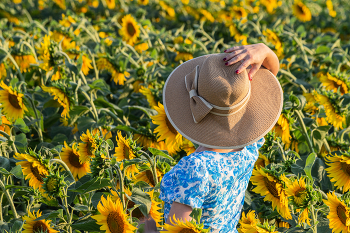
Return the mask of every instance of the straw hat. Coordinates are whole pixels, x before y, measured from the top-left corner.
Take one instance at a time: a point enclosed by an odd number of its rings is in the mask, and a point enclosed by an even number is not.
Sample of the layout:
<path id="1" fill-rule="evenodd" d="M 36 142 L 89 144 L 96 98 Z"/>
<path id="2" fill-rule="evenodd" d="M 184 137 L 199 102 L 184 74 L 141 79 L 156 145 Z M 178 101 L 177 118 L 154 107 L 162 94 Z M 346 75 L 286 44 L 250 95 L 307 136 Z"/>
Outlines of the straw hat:
<path id="1" fill-rule="evenodd" d="M 223 59 L 228 54 L 211 54 L 192 59 L 178 66 L 169 76 L 165 84 L 163 91 L 163 102 L 166 114 L 169 121 L 177 131 L 189 140 L 200 145 L 211 148 L 231 149 L 242 148 L 257 141 L 271 130 L 276 123 L 280 115 L 283 104 L 283 92 L 278 80 L 270 71 L 262 67 L 257 72 L 254 76 L 252 81 L 249 81 L 248 74 L 249 70 L 245 70 L 238 74 L 234 73 L 241 63 L 241 61 L 229 66 L 224 65 Z"/>

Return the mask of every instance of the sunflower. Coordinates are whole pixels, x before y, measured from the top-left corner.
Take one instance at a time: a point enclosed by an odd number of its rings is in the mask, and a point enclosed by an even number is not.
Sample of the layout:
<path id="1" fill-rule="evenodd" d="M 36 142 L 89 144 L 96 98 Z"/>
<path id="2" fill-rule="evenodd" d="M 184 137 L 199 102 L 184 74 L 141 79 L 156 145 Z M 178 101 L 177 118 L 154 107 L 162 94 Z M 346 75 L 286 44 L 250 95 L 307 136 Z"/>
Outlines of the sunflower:
<path id="1" fill-rule="evenodd" d="M 285 149 L 289 148 L 291 143 L 291 137 L 290 132 L 291 120 L 285 116 L 286 115 L 282 113 L 279 118 L 276 124 L 272 130 L 273 130 L 276 132 L 276 136 L 279 137 L 281 137 L 282 141 L 285 145 L 284 146 Z"/>
<path id="2" fill-rule="evenodd" d="M 29 185 L 35 189 L 42 189 L 43 180 L 49 173 L 47 167 L 43 164 L 35 157 L 29 154 L 24 154 L 16 153 L 14 157 L 16 160 L 20 160 L 22 161 L 16 163 L 16 165 L 21 165 L 23 174 L 24 175 L 26 180 L 29 180 Z"/>
<path id="3" fill-rule="evenodd" d="M 76 50 L 80 50 L 79 46 L 77 46 L 75 41 L 72 41 L 73 37 L 72 39 L 69 35 L 66 35 L 60 32 L 54 31 L 49 34 L 52 36 L 53 40 L 57 42 L 57 43 L 61 42 L 61 46 L 63 51 L 66 51 L 74 49 Z M 66 54 L 70 55 L 69 53 Z M 71 55 L 70 58 L 72 58 Z"/>
<path id="4" fill-rule="evenodd" d="M 143 171 L 135 176 L 135 179 L 133 181 L 135 184 L 140 181 L 143 181 L 147 183 L 152 187 L 156 186 L 155 185 L 155 183 L 152 171 L 149 169 L 147 169 Z M 159 183 L 161 180 L 163 175 L 162 171 L 161 173 L 157 167 L 156 170 L 158 181 Z M 147 165 L 150 166 L 149 162 Z"/>
<path id="5" fill-rule="evenodd" d="M 50 224 L 51 220 L 40 220 L 36 221 L 37 218 L 41 217 L 42 214 L 39 209 L 35 214 L 34 210 L 33 213 L 29 212 L 29 216 L 24 216 L 23 219 L 25 222 L 24 226 L 23 224 L 23 229 L 22 233 L 33 233 L 42 232 L 49 233 L 53 233 L 60 232 L 55 230 L 50 226 Z"/>
<path id="6" fill-rule="evenodd" d="M 24 104 L 22 98 L 24 95 L 16 90 L 14 90 L 11 86 L 7 86 L 3 81 L 1 81 L 0 86 L 3 90 L 0 90 L 0 107 L 8 120 L 10 121 L 14 121 L 19 118 L 23 118 L 24 112 L 28 110 Z"/>
<path id="7" fill-rule="evenodd" d="M 267 165 L 271 163 L 267 157 L 267 156 L 264 155 L 259 152 L 259 156 L 257 160 L 254 165 L 255 168 L 258 169 L 261 167 L 265 168 Z"/>
<path id="8" fill-rule="evenodd" d="M 264 201 L 272 201 L 272 208 L 277 210 L 284 218 L 288 219 L 292 219 L 288 205 L 288 200 L 285 191 L 283 190 L 281 182 L 275 177 L 269 173 L 265 172 L 263 168 L 253 169 L 253 174 L 250 180 L 253 184 L 257 186 L 252 191 L 261 195 L 265 196 Z"/>
<path id="9" fill-rule="evenodd" d="M 140 88 L 143 86 L 141 85 L 145 82 L 142 80 L 136 80 L 133 84 L 133 89 L 134 93 L 140 93 Z"/>
<path id="10" fill-rule="evenodd" d="M 99 135 L 99 133 L 95 134 L 91 134 L 89 130 L 87 130 L 86 135 L 84 132 L 83 134 L 80 138 L 82 142 L 83 143 L 79 143 L 79 147 L 78 145 L 80 155 L 79 159 L 80 163 L 83 163 L 87 161 L 90 161 L 90 159 L 95 157 L 95 156 L 94 152 L 97 150 L 98 146 L 96 142 L 96 137 L 100 136 Z"/>
<path id="11" fill-rule="evenodd" d="M 115 2 L 115 0 L 106 0 L 107 7 L 110 9 L 114 9 L 116 5 Z"/>
<path id="12" fill-rule="evenodd" d="M 64 14 L 62 14 L 62 18 L 63 19 L 59 20 L 59 24 L 60 24 L 65 27 L 70 27 L 71 25 L 76 23 L 75 18 L 74 20 L 71 16 L 67 16 Z"/>
<path id="13" fill-rule="evenodd" d="M 260 221 L 257 217 L 256 219 L 255 211 L 254 210 L 250 210 L 246 215 L 245 212 L 242 212 L 242 215 L 240 220 L 239 221 L 240 226 L 237 229 L 239 233 L 247 233 L 245 232 L 254 233 L 258 233 L 257 229 L 256 231 L 257 225 L 257 224 L 261 222 Z"/>
<path id="14" fill-rule="evenodd" d="M 279 38 L 276 33 L 270 30 L 271 29 L 265 29 L 267 30 L 263 31 L 263 35 L 267 37 L 267 42 L 272 43 L 274 45 L 276 54 L 280 58 L 282 58 L 283 54 L 283 47 L 281 42 Z"/>
<path id="15" fill-rule="evenodd" d="M 52 81 L 57 81 L 62 78 L 61 72 L 60 74 L 61 69 L 59 66 L 55 74 L 52 75 L 51 80 Z"/>
<path id="16" fill-rule="evenodd" d="M 131 146 L 130 141 L 123 137 L 120 131 L 118 131 L 116 139 L 117 143 L 117 147 L 115 147 L 115 151 L 114 158 L 115 156 L 117 161 L 130 160 L 135 158 L 136 157 L 135 154 L 134 154 Z"/>
<path id="17" fill-rule="evenodd" d="M 279 222 L 278 223 L 278 227 L 283 228 L 290 228 L 290 224 L 287 222 L 281 221 Z"/>
<path id="18" fill-rule="evenodd" d="M 85 74 L 83 75 L 87 75 L 89 72 L 89 70 L 93 68 L 91 64 L 92 63 L 92 59 L 91 61 L 87 56 L 83 55 L 82 58 L 83 61 L 81 71 Z"/>
<path id="19" fill-rule="evenodd" d="M 327 126 L 328 124 L 328 123 L 325 118 L 321 117 L 323 118 L 317 118 L 316 120 L 318 125 L 321 126 Z"/>
<path id="20" fill-rule="evenodd" d="M 171 6 L 167 5 L 164 1 L 160 1 L 159 4 L 164 11 L 166 11 L 169 17 L 167 18 L 173 19 L 175 16 L 175 11 Z"/>
<path id="21" fill-rule="evenodd" d="M 60 116 L 65 118 L 68 117 L 69 119 L 70 101 L 70 100 L 67 94 L 62 90 L 56 87 L 47 87 L 43 85 L 44 86 L 41 86 L 43 91 L 47 92 L 54 96 L 54 100 L 57 100 L 59 104 L 63 107 L 63 110 Z"/>
<path id="22" fill-rule="evenodd" d="M 121 35 L 123 40 L 127 42 L 129 45 L 133 46 L 140 34 L 140 27 L 135 20 L 131 15 L 130 13 L 122 18 L 122 22 L 121 26 L 123 27 L 119 31 Z"/>
<path id="23" fill-rule="evenodd" d="M 196 148 L 195 148 L 193 143 L 187 139 L 184 138 L 183 141 L 182 146 L 181 144 L 180 149 L 184 150 L 185 151 L 187 155 L 189 155 L 195 152 Z"/>
<path id="24" fill-rule="evenodd" d="M 293 7 L 293 12 L 296 17 L 301 21 L 303 22 L 310 21 L 312 17 L 310 10 L 301 0 L 295 0 L 292 9 Z"/>
<path id="25" fill-rule="evenodd" d="M 30 71 L 30 64 L 35 64 L 37 63 L 34 56 L 30 54 L 24 55 L 16 55 L 12 54 L 12 56 L 19 67 L 21 72 L 23 73 L 24 72 Z M 13 63 L 10 63 L 13 69 L 16 69 Z"/>
<path id="26" fill-rule="evenodd" d="M 135 174 L 135 173 L 139 173 L 139 171 L 136 165 L 137 164 L 133 164 L 128 166 L 125 168 L 125 175 L 130 179 L 136 179 Z M 124 170 L 124 167 L 123 162 L 120 167 L 121 170 Z"/>
<path id="27" fill-rule="evenodd" d="M 0 80 L 6 77 L 7 77 L 7 73 L 6 68 L 4 63 L 1 63 L 0 66 Z"/>
<path id="28" fill-rule="evenodd" d="M 248 15 L 246 11 L 243 7 L 233 6 L 232 9 L 232 11 L 236 19 L 240 20 L 242 18 L 246 18 L 247 16 Z"/>
<path id="29" fill-rule="evenodd" d="M 50 48 L 51 44 L 50 40 L 50 36 L 46 35 L 45 35 L 43 39 L 43 42 L 41 42 L 41 47 L 37 47 L 38 54 L 40 54 L 41 55 L 37 58 L 43 62 L 39 65 L 43 70 L 48 71 L 52 69 L 52 56 L 50 52 Z"/>
<path id="30" fill-rule="evenodd" d="M 315 97 L 318 102 L 323 105 L 326 115 L 326 121 L 330 123 L 336 128 L 343 129 L 343 123 L 345 122 L 346 118 L 344 114 L 342 115 L 341 115 L 336 112 L 336 108 L 333 105 L 329 97 L 325 95 L 321 94 L 317 94 L 316 97 Z"/>
<path id="31" fill-rule="evenodd" d="M 267 11 L 271 14 L 275 12 L 274 11 L 277 7 L 282 5 L 282 1 L 274 0 L 260 0 L 260 3 L 265 6 Z"/>
<path id="32" fill-rule="evenodd" d="M 201 20 L 202 21 L 208 20 L 209 21 L 212 23 L 216 20 L 215 19 L 212 14 L 208 11 L 204 9 L 199 9 L 199 11 L 203 16 Z"/>
<path id="33" fill-rule="evenodd" d="M 87 161 L 83 163 L 80 162 L 80 155 L 76 147 L 76 143 L 73 143 L 72 148 L 68 146 L 66 142 L 64 140 L 64 146 L 65 146 L 62 150 L 60 154 L 62 161 L 66 163 L 76 180 L 77 180 L 84 176 L 88 173 L 90 173 L 90 165 L 89 161 Z"/>
<path id="34" fill-rule="evenodd" d="M 342 199 L 340 201 L 334 192 L 332 193 L 327 193 L 328 200 L 323 200 L 326 205 L 330 208 L 330 210 L 327 216 L 329 220 L 329 227 L 332 228 L 332 232 L 338 233 L 343 232 L 349 232 L 350 230 L 350 217 L 349 208 Z"/>
<path id="35" fill-rule="evenodd" d="M 170 221 L 172 225 L 170 225 L 166 223 L 164 226 L 164 228 L 167 232 L 174 233 L 184 232 L 189 233 L 201 233 L 203 230 L 203 226 L 197 224 L 194 220 L 190 221 L 187 220 L 183 221 L 174 217 L 173 219 L 170 219 Z M 174 222 L 173 220 L 174 218 Z"/>
<path id="36" fill-rule="evenodd" d="M 298 207 L 297 212 L 300 212 L 302 207 L 303 211 L 299 216 L 299 223 L 303 223 L 307 222 L 307 224 L 311 226 L 310 222 L 308 209 L 307 206 L 309 199 L 309 194 L 306 187 L 305 178 L 301 176 L 300 180 L 296 179 L 293 181 L 288 178 L 284 175 L 282 175 L 281 178 L 285 183 L 286 185 L 285 191 L 287 196 L 291 199 L 292 203 L 297 207 Z"/>
<path id="37" fill-rule="evenodd" d="M 112 138 L 112 132 L 106 127 L 101 127 L 102 133 L 102 135 L 104 138 L 106 140 L 110 138 Z M 94 133 L 94 135 L 98 133 L 99 131 L 100 133 L 99 128 L 95 128 L 92 132 L 93 135 Z"/>
<path id="38" fill-rule="evenodd" d="M 151 201 L 151 208 L 149 214 L 154 220 L 156 223 L 157 227 L 162 227 L 161 222 L 162 224 L 163 213 L 159 211 L 162 209 L 159 205 L 162 206 L 162 202 L 157 202 L 155 199 L 154 194 L 154 190 L 151 191 L 146 193 L 150 195 Z"/>
<path id="39" fill-rule="evenodd" d="M 0 122 L 1 122 L 0 126 L 0 130 L 4 132 L 9 135 L 11 134 L 11 128 L 8 126 L 11 125 L 11 122 L 7 120 L 6 116 L 1 116 L 1 118 Z M 1 137 L 1 132 L 0 135 Z"/>
<path id="40" fill-rule="evenodd" d="M 139 53 L 143 53 L 142 52 L 147 50 L 149 48 L 148 43 L 142 42 L 144 43 L 140 43 L 134 46 L 135 50 Z"/>
<path id="41" fill-rule="evenodd" d="M 247 38 L 248 40 L 247 36 L 243 35 L 238 31 L 237 27 L 233 24 L 232 24 L 228 26 L 230 27 L 229 28 L 230 34 L 232 37 L 233 35 L 237 43 L 241 42 L 242 45 L 246 45 L 248 44 L 247 42 Z"/>
<path id="42" fill-rule="evenodd" d="M 98 225 L 102 225 L 99 230 L 103 230 L 107 233 L 133 233 L 137 228 L 132 225 L 128 222 L 128 217 L 124 211 L 122 203 L 118 198 L 114 203 L 109 195 L 106 200 L 102 195 L 101 200 L 97 206 L 97 208 L 100 214 L 91 217 L 96 220 Z"/>
<path id="43" fill-rule="evenodd" d="M 327 72 L 327 74 L 326 75 L 320 72 L 317 76 L 320 81 L 322 82 L 322 84 L 326 89 L 327 90 L 332 90 L 336 93 L 339 87 L 342 95 L 348 93 L 349 88 L 349 84 L 348 84 L 346 79 L 344 78 L 338 78 L 331 75 Z"/>
<path id="44" fill-rule="evenodd" d="M 328 155 L 330 156 L 326 156 L 325 161 L 326 159 L 326 163 L 329 167 L 325 169 L 327 171 L 328 175 L 331 179 L 331 182 L 335 182 L 334 186 L 338 187 L 342 187 L 343 191 L 343 193 L 348 191 L 349 189 L 350 191 L 350 157 L 342 155 Z"/>
<path id="45" fill-rule="evenodd" d="M 158 103 L 158 107 L 154 107 L 158 114 L 154 116 L 151 116 L 152 120 L 152 123 L 157 125 L 159 126 L 155 128 L 154 133 L 157 133 L 158 138 L 158 142 L 159 141 L 165 140 L 165 144 L 166 143 L 168 148 L 171 147 L 170 150 L 174 150 L 174 149 L 179 147 L 182 143 L 182 138 L 181 134 L 177 132 L 168 119 L 165 112 L 164 107 L 161 103 Z"/>
<path id="46" fill-rule="evenodd" d="M 157 106 L 157 102 L 156 102 L 151 90 L 150 91 L 151 86 L 150 86 L 147 88 L 143 86 L 141 86 L 139 90 L 139 92 L 145 96 L 146 96 L 146 98 L 148 102 L 150 107 L 152 108 L 156 108 Z"/>
<path id="47" fill-rule="evenodd" d="M 329 15 L 332 17 L 336 17 L 337 12 L 335 11 L 334 10 L 332 0 L 327 0 L 326 3 L 327 8 L 329 12 Z"/>
<path id="48" fill-rule="evenodd" d="M 106 58 L 102 58 L 104 57 L 100 58 L 96 61 L 96 65 L 99 70 L 106 70 L 111 73 L 112 77 L 112 78 L 116 84 L 124 85 L 124 83 L 126 80 L 125 76 L 126 77 L 130 76 L 130 74 L 128 72 L 124 71 L 125 72 L 121 72 Z"/>
<path id="49" fill-rule="evenodd" d="M 53 2 L 57 4 L 62 10 L 66 10 L 66 5 L 65 0 L 53 0 Z"/>
<path id="50" fill-rule="evenodd" d="M 175 58 L 175 61 L 181 61 L 179 60 L 186 61 L 193 59 L 193 55 L 190 53 L 186 52 L 182 52 L 176 51 L 177 54 Z"/>
<path id="51" fill-rule="evenodd" d="M 304 111 L 309 112 L 310 112 L 311 115 L 313 115 L 320 109 L 314 104 L 318 102 L 317 101 L 315 97 L 316 97 L 317 93 L 318 92 L 314 91 L 311 93 L 303 93 L 303 96 L 306 98 L 307 102 L 304 107 Z"/>

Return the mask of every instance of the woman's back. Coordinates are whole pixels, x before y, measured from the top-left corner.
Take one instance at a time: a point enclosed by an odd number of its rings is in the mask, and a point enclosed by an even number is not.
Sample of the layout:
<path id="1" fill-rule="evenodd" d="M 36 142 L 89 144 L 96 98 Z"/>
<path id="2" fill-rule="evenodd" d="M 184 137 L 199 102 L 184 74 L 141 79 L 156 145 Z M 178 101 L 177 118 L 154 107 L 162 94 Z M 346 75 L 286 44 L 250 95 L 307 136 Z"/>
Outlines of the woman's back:
<path id="1" fill-rule="evenodd" d="M 258 149 L 264 144 L 264 138 L 246 147 L 242 150 L 237 152 L 221 153 L 210 151 L 205 151 L 194 153 L 186 157 L 182 158 L 176 166 L 164 176 L 161 185 L 161 193 L 159 197 L 165 202 L 164 211 L 165 222 L 168 217 L 172 202 L 178 202 L 196 208 L 202 208 L 203 211 L 201 220 L 204 224 L 205 228 L 211 227 L 211 232 L 218 232 L 222 233 L 237 232 L 236 227 L 239 220 L 241 209 L 244 202 L 245 191 L 247 187 L 255 162 L 258 157 Z"/>

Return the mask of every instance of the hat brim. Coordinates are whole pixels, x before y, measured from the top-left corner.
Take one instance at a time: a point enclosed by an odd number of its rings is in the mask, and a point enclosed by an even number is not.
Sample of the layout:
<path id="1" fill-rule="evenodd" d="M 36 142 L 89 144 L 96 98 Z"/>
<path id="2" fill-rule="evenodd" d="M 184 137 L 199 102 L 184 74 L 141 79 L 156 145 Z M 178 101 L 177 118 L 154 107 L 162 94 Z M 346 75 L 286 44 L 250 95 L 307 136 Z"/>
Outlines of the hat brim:
<path id="1" fill-rule="evenodd" d="M 164 107 L 168 120 L 179 133 L 189 140 L 195 143 L 209 148 L 226 149 L 237 149 L 252 144 L 267 134 L 275 125 L 281 113 L 283 105 L 283 92 L 279 82 L 275 76 L 268 70 L 262 67 L 255 74 L 251 83 L 251 95 L 247 104 L 238 113 L 225 117 L 212 114 L 209 113 L 205 118 L 198 123 L 194 122 L 190 107 L 190 97 L 185 85 L 185 76 L 193 70 L 198 64 L 200 68 L 207 57 L 216 54 L 211 54 L 198 57 L 185 62 L 174 69 L 167 79 L 163 89 L 163 101 Z"/>

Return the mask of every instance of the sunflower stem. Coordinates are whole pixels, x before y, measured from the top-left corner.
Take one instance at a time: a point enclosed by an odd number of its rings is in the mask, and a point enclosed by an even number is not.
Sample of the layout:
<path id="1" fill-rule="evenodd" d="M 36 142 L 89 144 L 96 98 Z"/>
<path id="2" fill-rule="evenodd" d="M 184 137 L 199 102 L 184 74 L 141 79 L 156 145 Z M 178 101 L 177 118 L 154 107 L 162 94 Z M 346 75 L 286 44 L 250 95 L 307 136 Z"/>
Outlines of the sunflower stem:
<path id="1" fill-rule="evenodd" d="M 96 79 L 97 81 L 99 78 L 99 74 L 96 64 L 95 59 L 90 50 L 91 49 L 87 49 L 87 50 L 89 54 L 92 59 L 94 71 L 95 71 Z"/>
<path id="2" fill-rule="evenodd" d="M 315 211 L 313 206 L 311 204 L 311 211 L 312 215 L 313 225 L 312 229 L 314 233 L 317 233 L 317 216 L 315 215 Z"/>
<path id="3" fill-rule="evenodd" d="M 73 183 L 71 184 L 75 183 L 75 179 L 71 172 L 69 168 L 66 164 L 66 163 L 61 160 L 57 159 L 50 159 L 50 164 L 57 163 L 63 166 L 65 169 L 69 174 L 73 180 Z"/>
<path id="4" fill-rule="evenodd" d="M 71 224 L 71 220 L 72 218 L 68 208 L 67 194 L 67 190 L 65 188 L 63 189 L 64 195 L 63 193 L 64 197 L 62 200 L 62 204 L 63 202 L 67 215 L 68 225 L 67 227 L 69 231 L 69 233 L 72 233 L 72 229 L 70 225 Z M 68 190 L 68 187 L 67 188 Z"/>
<path id="5" fill-rule="evenodd" d="M 156 162 L 153 162 L 150 156 L 145 152 L 141 150 L 140 150 L 142 153 L 147 159 L 150 163 L 151 167 L 151 170 L 153 174 L 153 177 L 155 185 L 155 187 L 158 183 L 157 175 L 156 170 Z"/>
<path id="6" fill-rule="evenodd" d="M 279 142 L 277 140 L 276 142 L 278 146 L 281 151 L 282 156 L 284 163 L 286 160 L 285 154 L 283 148 Z"/>
<path id="7" fill-rule="evenodd" d="M 304 135 L 304 136 L 307 140 L 307 142 L 311 152 L 314 153 L 315 153 L 312 143 L 308 134 L 307 131 L 306 127 L 304 123 L 301 115 L 300 110 L 295 110 L 295 112 L 297 116 L 299 123 L 300 124 L 302 128 L 302 132 Z"/>
<path id="8" fill-rule="evenodd" d="M 167 50 L 164 44 L 160 38 L 158 38 L 158 41 L 159 43 L 163 48 L 167 61 L 170 61 L 167 51 Z"/>
<path id="9" fill-rule="evenodd" d="M 33 99 L 27 94 L 26 95 L 26 96 L 29 100 L 32 106 L 33 110 L 34 111 L 37 122 L 37 125 L 39 137 L 40 142 L 43 142 L 43 136 L 41 127 L 40 122 L 40 120 L 37 113 L 37 109 L 35 107 Z"/>
<path id="10" fill-rule="evenodd" d="M 0 188 L 1 188 L 3 192 L 6 196 L 10 205 L 15 219 L 19 218 L 11 196 L 9 192 L 5 187 L 4 182 L 3 184 L 2 180 L 0 180 Z"/>
<path id="11" fill-rule="evenodd" d="M 125 211 L 126 207 L 126 206 L 123 194 L 124 192 L 124 179 L 120 169 L 119 166 L 115 165 L 114 168 L 116 169 L 119 176 L 120 184 L 120 194 L 121 200 L 123 204 L 123 208 Z"/>
<path id="12" fill-rule="evenodd" d="M 0 223 L 3 222 L 2 206 L 2 202 L 4 194 L 3 192 L 0 196 Z"/>
<path id="13" fill-rule="evenodd" d="M 92 107 L 93 109 L 93 113 L 96 123 L 98 120 L 98 116 L 97 111 L 94 104 L 92 100 L 86 92 L 80 88 L 79 89 L 84 96 L 85 96 L 86 100 L 88 100 L 88 101 Z"/>

